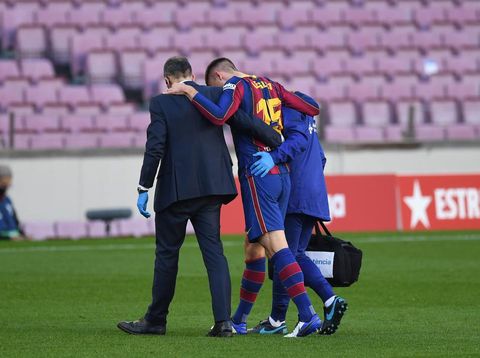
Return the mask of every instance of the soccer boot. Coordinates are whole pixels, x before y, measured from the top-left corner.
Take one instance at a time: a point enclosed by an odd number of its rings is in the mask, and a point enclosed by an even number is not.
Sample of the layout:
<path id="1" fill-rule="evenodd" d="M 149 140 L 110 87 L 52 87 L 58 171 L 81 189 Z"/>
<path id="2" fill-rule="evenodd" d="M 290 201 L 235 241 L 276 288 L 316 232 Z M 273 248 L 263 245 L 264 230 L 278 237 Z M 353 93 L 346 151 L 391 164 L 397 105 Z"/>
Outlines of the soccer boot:
<path id="1" fill-rule="evenodd" d="M 289 334 L 285 335 L 284 337 L 290 338 L 299 337 L 304 337 L 316 332 L 321 328 L 322 322 L 318 316 L 317 314 L 314 314 L 311 319 L 307 322 L 303 322 L 299 321 L 296 326 L 294 330 Z"/>
<path id="2" fill-rule="evenodd" d="M 134 321 L 123 321 L 118 323 L 117 327 L 121 330 L 125 332 L 130 334 L 141 335 L 165 335 L 166 331 L 166 324 L 160 324 L 156 325 L 149 322 L 142 318 L 138 320 Z"/>
<path id="3" fill-rule="evenodd" d="M 265 320 L 260 321 L 258 325 L 248 330 L 248 333 L 263 334 L 282 334 L 284 335 L 288 333 L 287 327 L 284 321 L 279 324 L 281 325 L 277 326 L 272 325 L 270 321 L 270 317 Z"/>
<path id="4" fill-rule="evenodd" d="M 224 321 L 220 322 L 217 322 L 211 329 L 207 335 L 207 336 L 212 337 L 232 337 L 233 333 L 232 326 L 230 321 Z"/>
<path id="5" fill-rule="evenodd" d="M 338 296 L 337 296 L 332 304 L 328 308 L 324 306 L 324 320 L 321 328 L 318 334 L 326 335 L 330 335 L 335 333 L 348 307 L 348 304 L 346 300 Z"/>
<path id="6" fill-rule="evenodd" d="M 238 324 L 234 323 L 233 320 L 231 321 L 232 329 L 233 333 L 241 335 L 246 335 L 247 333 L 247 324 L 244 322 L 242 322 Z"/>

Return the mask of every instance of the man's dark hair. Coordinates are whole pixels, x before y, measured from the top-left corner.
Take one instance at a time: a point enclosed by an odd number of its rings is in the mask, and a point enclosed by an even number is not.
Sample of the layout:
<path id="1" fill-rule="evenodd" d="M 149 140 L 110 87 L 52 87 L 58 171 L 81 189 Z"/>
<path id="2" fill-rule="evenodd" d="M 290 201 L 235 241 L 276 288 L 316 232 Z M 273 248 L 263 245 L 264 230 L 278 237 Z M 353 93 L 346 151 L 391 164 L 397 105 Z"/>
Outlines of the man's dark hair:
<path id="1" fill-rule="evenodd" d="M 164 67 L 164 77 L 170 76 L 176 78 L 188 77 L 192 75 L 192 68 L 187 58 L 182 56 L 175 56 L 170 58 L 165 62 Z"/>
<path id="2" fill-rule="evenodd" d="M 207 85 L 209 85 L 209 80 L 215 70 L 222 70 L 226 71 L 230 70 L 233 71 L 237 70 L 237 69 L 235 65 L 230 59 L 223 57 L 215 59 L 207 66 L 207 68 L 205 74 L 205 80 Z"/>

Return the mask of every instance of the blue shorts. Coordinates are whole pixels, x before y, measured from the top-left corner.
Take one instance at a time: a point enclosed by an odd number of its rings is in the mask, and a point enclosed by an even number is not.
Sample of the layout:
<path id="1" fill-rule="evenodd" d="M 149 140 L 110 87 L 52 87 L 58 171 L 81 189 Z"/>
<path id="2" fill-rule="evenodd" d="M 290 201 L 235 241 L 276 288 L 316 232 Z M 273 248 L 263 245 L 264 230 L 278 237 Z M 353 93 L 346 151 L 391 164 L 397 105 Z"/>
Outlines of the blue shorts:
<path id="1" fill-rule="evenodd" d="M 284 173 L 280 174 L 269 174 L 262 178 L 259 176 L 252 176 L 248 174 L 244 174 L 240 176 L 241 193 L 245 220 L 247 237 L 250 242 L 256 242 L 260 237 L 269 232 L 277 230 L 284 230 L 284 221 L 288 205 L 290 193 L 290 178 L 289 173 Z"/>

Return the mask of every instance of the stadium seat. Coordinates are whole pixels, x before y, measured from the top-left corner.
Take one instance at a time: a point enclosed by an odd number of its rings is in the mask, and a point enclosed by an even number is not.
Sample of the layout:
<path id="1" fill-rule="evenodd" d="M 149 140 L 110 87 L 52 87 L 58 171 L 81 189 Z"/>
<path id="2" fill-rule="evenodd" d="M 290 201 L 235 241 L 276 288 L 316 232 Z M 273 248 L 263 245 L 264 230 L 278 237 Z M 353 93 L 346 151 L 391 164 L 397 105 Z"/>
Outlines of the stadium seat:
<path id="1" fill-rule="evenodd" d="M 53 238 L 56 236 L 55 229 L 53 223 L 35 222 L 24 222 L 24 230 L 26 235 L 34 240 L 44 240 L 48 238 Z"/>
<path id="2" fill-rule="evenodd" d="M 68 106 L 64 104 L 58 103 L 52 103 L 50 104 L 46 104 L 44 107 L 43 105 L 42 114 L 47 115 L 51 115 L 64 116 L 69 114 L 70 110 Z"/>
<path id="3" fill-rule="evenodd" d="M 274 59 L 274 64 L 275 74 L 281 75 L 290 78 L 294 78 L 300 75 L 309 75 L 313 70 L 313 64 L 315 60 L 316 54 L 311 52 L 298 52 L 298 51 L 290 56 L 279 56 Z M 310 76 L 312 84 L 314 79 Z"/>
<path id="4" fill-rule="evenodd" d="M 66 135 L 65 138 L 65 148 L 70 149 L 91 149 L 99 147 L 99 135 L 92 133 L 74 133 L 76 134 Z"/>
<path id="5" fill-rule="evenodd" d="M 0 110 L 4 111 L 11 106 L 11 105 L 15 103 L 19 103 L 23 102 L 24 98 L 23 94 L 23 90 L 13 90 L 12 88 L 5 86 L 0 86 Z"/>
<path id="6" fill-rule="evenodd" d="M 385 141 L 384 129 L 379 127 L 369 127 L 359 126 L 354 128 L 354 133 L 355 139 L 357 143 L 381 143 Z"/>
<path id="7" fill-rule="evenodd" d="M 89 91 L 87 86 L 75 85 L 67 85 L 62 88 L 58 92 L 58 101 L 61 103 L 67 104 L 71 106 L 75 106 L 80 103 L 84 102 L 88 102 L 91 100 Z"/>
<path id="8" fill-rule="evenodd" d="M 173 45 L 173 41 L 172 39 L 174 32 L 170 30 L 163 27 L 152 27 L 148 32 L 144 32 L 139 38 L 138 47 L 147 51 L 151 56 L 155 53 L 160 50 L 166 50 L 171 49 Z"/>
<path id="9" fill-rule="evenodd" d="M 349 127 L 353 126 L 357 124 L 357 115 L 356 111 L 355 106 L 352 102 L 333 102 L 328 105 L 328 113 L 329 121 L 330 125 L 337 127 Z"/>
<path id="10" fill-rule="evenodd" d="M 43 135 L 44 132 L 58 132 L 60 129 L 60 121 L 59 117 L 55 116 L 45 115 L 36 115 L 34 116 L 25 116 L 23 119 L 23 128 L 20 129 L 20 131 L 31 132 Z M 15 126 L 17 127 L 18 120 Z"/>
<path id="11" fill-rule="evenodd" d="M 32 136 L 31 141 L 31 149 L 63 149 L 65 145 L 64 142 L 64 135 L 60 133 L 44 133 L 41 135 L 36 135 Z"/>
<path id="12" fill-rule="evenodd" d="M 74 76 L 78 76 L 84 73 L 86 62 L 87 54 L 94 50 L 102 50 L 104 46 L 103 39 L 97 34 L 88 31 L 83 33 L 74 35 L 71 40 L 70 53 L 70 65 L 71 71 Z"/>
<path id="13" fill-rule="evenodd" d="M 95 122 L 94 124 L 93 116 L 83 115 L 70 115 L 72 114 L 61 117 L 61 128 L 65 131 L 71 133 L 85 132 L 89 132 L 94 131 L 95 127 Z"/>
<path id="14" fill-rule="evenodd" d="M 134 113 L 135 112 L 135 108 L 133 103 L 113 103 L 108 106 L 107 113 L 109 115 L 130 115 Z"/>
<path id="15" fill-rule="evenodd" d="M 35 113 L 35 109 L 33 105 L 32 104 L 24 103 L 13 103 L 8 106 L 8 113 L 14 114 L 14 118 L 18 118 L 29 115 L 33 115 Z"/>
<path id="16" fill-rule="evenodd" d="M 314 86 L 312 95 L 316 98 L 321 102 L 341 101 L 346 99 L 346 87 L 347 85 L 344 80 L 340 79 L 337 77 L 331 77 L 328 82 L 319 82 Z M 350 81 L 353 82 L 353 80 Z"/>
<path id="17" fill-rule="evenodd" d="M 256 29 L 256 28 L 264 26 L 271 26 L 276 25 L 278 13 L 283 7 L 281 3 L 277 2 L 273 3 L 260 3 L 256 6 L 245 6 L 240 9 L 239 14 L 239 18 L 242 23 Z"/>
<path id="18" fill-rule="evenodd" d="M 413 72 L 413 63 L 412 59 L 408 56 L 403 56 L 399 54 L 393 56 L 382 53 L 377 53 L 376 58 L 377 70 L 381 73 L 390 77 L 391 78 L 399 74 L 409 74 Z"/>
<path id="19" fill-rule="evenodd" d="M 393 52 L 403 49 L 413 49 L 413 38 L 417 31 L 415 27 L 411 25 L 395 27 L 385 32 L 380 35 L 381 40 L 381 44 L 386 48 Z"/>
<path id="20" fill-rule="evenodd" d="M 415 126 L 419 125 L 423 125 L 425 122 L 425 112 L 423 104 L 417 101 L 401 101 L 396 104 L 395 110 L 396 108 L 396 122 L 405 127 L 408 123 L 411 115 L 412 120 Z"/>
<path id="21" fill-rule="evenodd" d="M 103 112 L 99 104 L 95 103 L 79 103 L 74 109 L 74 113 L 75 115 L 86 116 L 94 116 L 99 115 Z"/>
<path id="22" fill-rule="evenodd" d="M 91 221 L 87 222 L 87 229 L 88 237 L 91 238 L 103 238 L 107 236 L 105 224 L 103 222 L 97 221 Z"/>
<path id="23" fill-rule="evenodd" d="M 420 125 L 415 127 L 415 138 L 419 141 L 425 142 L 436 141 L 443 141 L 445 138 L 445 130 L 443 127 L 432 125 Z"/>
<path id="24" fill-rule="evenodd" d="M 347 98 L 358 102 L 362 102 L 367 100 L 378 99 L 380 98 L 381 91 L 381 87 L 373 84 L 366 80 L 355 82 L 347 86 Z"/>
<path id="25" fill-rule="evenodd" d="M 460 112 L 456 102 L 454 101 L 431 101 L 430 104 L 430 110 L 431 120 L 433 124 L 445 126 L 449 125 L 458 124 L 460 119 Z"/>
<path id="26" fill-rule="evenodd" d="M 30 150 L 31 148 L 31 137 L 33 137 L 29 134 L 23 134 L 15 133 L 14 136 L 14 144 L 13 148 L 16 150 Z"/>
<path id="27" fill-rule="evenodd" d="M 45 28 L 41 26 L 33 25 L 23 25 L 17 29 L 16 34 L 16 52 L 17 56 L 21 58 L 32 57 L 45 57 L 47 50 L 47 38 Z"/>
<path id="28" fill-rule="evenodd" d="M 468 26 L 470 27 L 465 27 L 460 30 L 449 32 L 444 34 L 444 41 L 445 45 L 451 48 L 455 51 L 459 52 L 465 49 L 478 49 L 480 46 L 480 28 L 477 26 Z"/>
<path id="29" fill-rule="evenodd" d="M 112 103 L 117 102 L 125 102 L 125 98 L 124 94 L 122 90 L 118 85 L 110 84 L 97 84 L 90 87 L 91 96 L 92 100 L 102 104 L 102 105 L 107 106 Z"/>
<path id="30" fill-rule="evenodd" d="M 0 59 L 0 83 L 3 83 L 4 80 L 9 77 L 19 77 L 20 75 L 20 70 L 19 66 L 15 60 L 6 60 L 2 59 L 1 61 Z"/>
<path id="31" fill-rule="evenodd" d="M 204 34 L 200 31 L 191 30 L 193 31 L 181 32 L 175 33 L 172 38 L 173 40 L 173 45 L 176 50 L 181 52 L 187 54 L 195 50 L 203 50 L 206 42 Z"/>
<path id="32" fill-rule="evenodd" d="M 124 132 L 122 133 L 113 133 L 103 134 L 99 136 L 100 140 L 100 148 L 128 148 L 133 147 L 133 137 L 132 133 Z"/>
<path id="33" fill-rule="evenodd" d="M 104 9 L 104 6 L 101 6 L 101 9 L 93 10 L 90 6 L 86 6 L 84 4 L 79 8 L 74 8 L 68 12 L 69 22 L 71 24 L 85 30 L 86 29 L 91 26 L 101 24 L 101 13 L 100 11 Z M 103 5 L 100 1 L 98 4 Z"/>
<path id="34" fill-rule="evenodd" d="M 144 133 L 150 123 L 150 117 L 149 112 L 137 112 L 129 116 L 129 129 L 135 131 L 142 133 Z"/>
<path id="35" fill-rule="evenodd" d="M 18 3 L 16 6 L 4 8 L 6 9 L 2 11 L 2 21 L 1 27 L 2 47 L 4 50 L 13 48 L 15 41 L 15 35 L 18 28 L 22 25 L 30 25 L 34 24 L 34 15 L 39 7 L 39 3 Z"/>
<path id="36" fill-rule="evenodd" d="M 142 9 L 139 9 L 134 12 L 134 22 L 140 26 L 143 26 L 145 30 L 149 29 L 156 26 L 171 27 L 173 23 L 173 12 L 178 6 L 175 1 L 165 1 L 160 2 L 156 2 L 152 7 L 146 7 Z"/>
<path id="37" fill-rule="evenodd" d="M 71 40 L 78 31 L 76 27 L 72 25 L 67 24 L 65 25 L 55 25 L 51 28 L 49 37 L 50 41 L 50 45 L 52 57 L 54 63 L 61 64 L 68 64 L 70 57 L 70 48 Z"/>
<path id="38" fill-rule="evenodd" d="M 356 31 L 347 34 L 347 44 L 350 49 L 353 53 L 361 54 L 369 50 L 377 50 L 382 48 L 381 45 L 380 34 L 384 31 L 383 28 L 370 26 L 368 27 L 364 27 Z"/>
<path id="39" fill-rule="evenodd" d="M 357 27 L 361 27 L 367 25 L 375 24 L 377 22 L 377 18 L 375 13 L 371 7 L 367 6 L 350 6 L 345 10 L 344 15 L 344 20 L 352 26 Z"/>
<path id="40" fill-rule="evenodd" d="M 349 58 L 349 56 L 339 52 L 336 53 L 332 53 L 322 57 L 318 57 L 313 63 L 313 70 L 315 74 L 318 78 L 327 78 L 333 75 L 340 75 L 345 73 L 345 63 Z"/>
<path id="41" fill-rule="evenodd" d="M 199 75 L 203 76 L 208 65 L 212 60 L 216 57 L 214 52 L 210 51 L 198 51 L 200 52 L 195 52 L 191 53 L 191 55 L 189 59 L 189 61 L 192 67 L 193 74 L 195 74 L 195 76 Z"/>
<path id="42" fill-rule="evenodd" d="M 116 51 L 117 53 L 123 50 L 130 49 L 138 48 L 139 44 L 139 38 L 141 37 L 142 33 L 141 29 L 136 26 L 123 26 L 116 31 L 116 32 L 109 34 L 105 37 L 105 45 L 108 49 Z"/>
<path id="43" fill-rule="evenodd" d="M 118 227 L 112 230 L 112 235 L 125 236 L 129 236 L 140 237 L 144 236 L 153 235 L 154 231 L 153 227 L 150 224 L 150 220 L 138 219 L 130 219 L 126 220 L 119 220 L 113 225 Z M 114 231 L 118 230 L 118 232 Z"/>
<path id="44" fill-rule="evenodd" d="M 396 76 L 394 80 L 390 82 L 385 83 L 382 87 L 382 98 L 388 100 L 393 101 L 397 101 L 403 99 L 410 99 L 414 98 L 414 88 L 418 81 L 417 77 L 413 75 L 406 75 L 404 76 Z"/>
<path id="45" fill-rule="evenodd" d="M 274 59 L 283 54 L 273 51 L 271 52 L 264 51 L 258 56 L 247 57 L 243 61 L 243 67 L 245 72 L 251 74 L 256 74 L 266 76 L 271 76 L 275 72 L 274 65 L 275 67 Z"/>
<path id="46" fill-rule="evenodd" d="M 473 124 L 476 125 L 480 125 L 480 101 L 476 100 L 468 100 L 463 103 L 463 114 L 465 123 Z"/>
<path id="47" fill-rule="evenodd" d="M 113 115 L 104 114 L 95 118 L 96 129 L 106 132 L 127 131 L 128 127 L 127 116 L 125 115 L 117 115 L 111 114 Z"/>
<path id="48" fill-rule="evenodd" d="M 282 11 L 279 11 L 278 16 L 278 21 L 279 27 L 283 30 L 297 30 L 298 26 L 314 24 L 311 20 L 310 14 L 312 9 L 306 8 L 289 8 Z"/>
<path id="49" fill-rule="evenodd" d="M 275 39 L 278 31 L 276 27 L 270 26 L 266 26 L 262 27 L 256 27 L 255 30 L 246 33 L 243 40 L 244 41 L 243 45 L 250 55 L 257 55 L 264 51 L 268 49 L 278 49 L 281 47 L 276 44 Z"/>
<path id="50" fill-rule="evenodd" d="M 337 127 L 330 125 L 325 127 L 325 137 L 326 141 L 333 143 L 353 143 L 355 140 L 355 135 L 354 128 L 350 127 Z"/>
<path id="51" fill-rule="evenodd" d="M 320 29 L 310 35 L 310 42 L 314 49 L 324 52 L 328 50 L 342 49 L 346 48 L 347 44 L 347 36 L 351 31 L 348 26 L 333 26 L 326 29 Z"/>
<path id="52" fill-rule="evenodd" d="M 240 7 L 232 3 L 227 6 L 217 7 L 211 7 L 206 10 L 206 22 L 217 27 L 217 28 L 227 30 L 231 28 L 242 24 L 240 17 Z"/>
<path id="53" fill-rule="evenodd" d="M 448 71 L 453 73 L 459 77 L 466 74 L 480 74 L 480 52 L 477 50 L 470 51 L 466 50 L 462 51 L 461 55 L 454 56 L 450 56 L 445 59 L 445 69 Z"/>
<path id="54" fill-rule="evenodd" d="M 280 46 L 286 53 L 293 54 L 299 50 L 313 50 L 312 43 L 312 34 L 316 33 L 317 31 L 316 27 L 312 26 L 302 26 L 297 28 L 293 31 L 282 31 L 277 33 L 276 38 L 276 42 L 280 44 Z"/>
<path id="55" fill-rule="evenodd" d="M 52 64 L 49 60 L 45 59 L 25 59 L 20 62 L 21 71 L 23 76 L 27 78 L 31 81 L 36 82 L 43 77 L 53 77 L 55 74 L 54 69 Z"/>
<path id="56" fill-rule="evenodd" d="M 457 26 L 463 26 L 467 24 L 480 24 L 479 17 L 479 8 L 478 3 L 470 2 L 462 2 L 459 6 L 453 7 L 448 10 L 446 15 L 448 20 L 453 23 Z"/>
<path id="57" fill-rule="evenodd" d="M 134 21 L 133 17 L 133 13 L 127 9 L 123 5 L 115 8 L 110 7 L 102 10 L 100 17 L 101 19 L 101 23 L 110 27 L 117 30 L 124 26 L 130 26 Z"/>
<path id="58" fill-rule="evenodd" d="M 87 237 L 87 226 L 85 222 L 69 221 L 56 222 L 56 233 L 59 238 L 79 239 Z"/>
<path id="59" fill-rule="evenodd" d="M 478 139 L 479 135 L 476 130 L 475 126 L 467 124 L 453 124 L 455 125 L 450 125 L 445 128 L 446 132 L 446 136 L 449 141 L 454 140 L 467 141 L 474 140 Z"/>
<path id="60" fill-rule="evenodd" d="M 176 27 L 181 30 L 189 30 L 194 27 L 198 27 L 206 25 L 208 20 L 206 14 L 210 4 L 206 2 L 198 2 L 198 3 L 189 1 L 186 5 L 182 7 L 178 7 L 173 10 L 173 20 Z"/>
<path id="61" fill-rule="evenodd" d="M 385 127 L 391 124 L 392 115 L 391 108 L 389 103 L 385 101 L 366 101 L 362 106 L 362 120 L 363 124 L 367 127 Z"/>
<path id="62" fill-rule="evenodd" d="M 399 4 L 394 6 L 381 6 L 377 7 L 377 20 L 387 27 L 392 27 L 404 25 L 412 23 L 413 19 L 413 15 L 411 9 L 402 5 L 404 4 Z"/>
<path id="63" fill-rule="evenodd" d="M 44 26 L 49 29 L 56 25 L 62 25 L 67 24 L 70 20 L 68 15 L 70 9 L 71 11 L 72 5 L 68 2 L 55 2 L 50 3 L 47 7 L 43 8 L 39 8 L 35 13 L 35 23 L 39 25 Z M 65 4 L 65 6 L 61 5 Z"/>
<path id="64" fill-rule="evenodd" d="M 216 31 L 208 35 L 205 39 L 205 48 L 208 49 L 217 51 L 234 50 L 241 49 L 243 45 L 244 41 L 244 37 L 247 32 L 246 27 L 237 26 L 235 27 L 231 27 L 225 28 L 221 30 Z"/>
<path id="65" fill-rule="evenodd" d="M 49 86 L 42 86 L 38 85 L 30 87 L 25 90 L 25 98 L 27 102 L 32 103 L 39 109 L 43 108 L 43 106 L 49 103 L 53 103 L 57 102 L 57 92 L 55 87 Z"/>
<path id="66" fill-rule="evenodd" d="M 447 21 L 447 13 L 453 6 L 437 1 L 436 3 L 430 3 L 429 6 L 416 8 L 413 14 L 414 20 L 417 25 L 421 28 L 430 28 L 434 24 L 443 23 Z"/>
<path id="67" fill-rule="evenodd" d="M 334 25 L 342 24 L 346 24 L 344 13 L 349 7 L 348 3 L 346 2 L 328 1 L 324 6 L 320 7 L 316 7 L 312 10 L 311 14 L 313 22 L 318 24 L 324 27 L 328 27 Z"/>
<path id="68" fill-rule="evenodd" d="M 110 50 L 93 50 L 87 54 L 86 61 L 86 73 L 87 79 L 89 84 L 100 83 L 111 83 L 116 82 L 117 76 L 117 64 L 116 57 L 114 52 Z"/>

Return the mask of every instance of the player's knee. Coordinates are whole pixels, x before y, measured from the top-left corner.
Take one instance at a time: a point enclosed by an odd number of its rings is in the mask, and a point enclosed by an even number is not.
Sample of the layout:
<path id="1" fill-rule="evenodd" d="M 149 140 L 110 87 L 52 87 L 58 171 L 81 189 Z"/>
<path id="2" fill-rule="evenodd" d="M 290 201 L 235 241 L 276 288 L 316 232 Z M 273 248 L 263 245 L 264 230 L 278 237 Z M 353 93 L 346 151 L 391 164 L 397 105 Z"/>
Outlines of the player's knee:
<path id="1" fill-rule="evenodd" d="M 246 243 L 245 248 L 245 261 L 252 261 L 260 259 L 265 257 L 265 250 L 260 244 L 254 243 Z"/>

